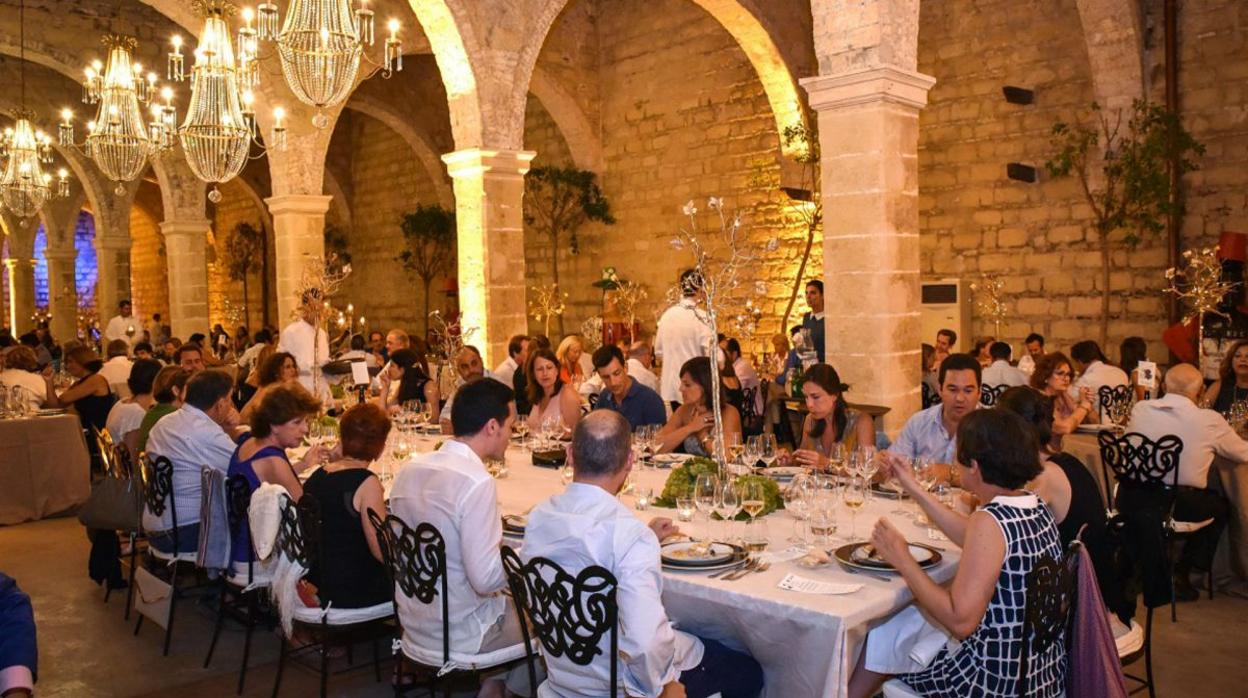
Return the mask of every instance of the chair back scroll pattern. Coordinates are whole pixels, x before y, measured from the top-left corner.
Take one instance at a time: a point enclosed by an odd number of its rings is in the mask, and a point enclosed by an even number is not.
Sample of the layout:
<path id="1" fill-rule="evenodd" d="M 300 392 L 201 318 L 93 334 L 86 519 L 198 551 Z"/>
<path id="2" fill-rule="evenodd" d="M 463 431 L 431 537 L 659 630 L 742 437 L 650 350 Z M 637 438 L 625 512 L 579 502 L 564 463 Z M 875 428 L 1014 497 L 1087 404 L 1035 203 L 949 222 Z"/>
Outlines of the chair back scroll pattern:
<path id="1" fill-rule="evenodd" d="M 922 408 L 926 409 L 942 402 L 941 398 L 938 392 L 932 388 L 926 381 L 921 382 Z"/>
<path id="2" fill-rule="evenodd" d="M 994 407 L 1003 393 L 1010 388 L 1009 384 L 994 385 L 981 385 L 980 399 L 979 402 L 984 407 Z"/>
<path id="3" fill-rule="evenodd" d="M 157 456 L 153 458 L 145 454 L 140 457 L 143 482 L 143 496 L 146 507 L 155 517 L 162 517 L 167 507 L 171 510 L 173 527 L 176 528 L 176 513 L 171 496 L 173 487 L 173 464 L 169 459 L 163 456 Z"/>
<path id="4" fill-rule="evenodd" d="M 276 548 L 282 555 L 306 569 L 310 569 L 316 556 L 316 537 L 319 533 L 320 514 L 316 500 L 310 496 L 306 495 L 296 502 L 286 495 L 281 495 L 280 520 L 276 543 Z"/>
<path id="5" fill-rule="evenodd" d="M 1024 610 L 1023 636 L 1018 693 L 1021 698 L 1027 696 L 1028 668 L 1028 657 L 1040 655 L 1061 637 L 1067 636 L 1077 595 L 1077 579 L 1074 567 L 1079 559 L 1074 553 L 1080 543 L 1075 541 L 1063 560 L 1059 560 L 1047 555 L 1037 560 L 1032 569 L 1026 576 L 1026 602 Z"/>
<path id="6" fill-rule="evenodd" d="M 1133 397 L 1133 391 L 1130 385 L 1101 385 L 1098 390 L 1097 401 L 1099 413 L 1102 417 L 1114 413 L 1112 408 L 1116 406 L 1124 408 L 1129 407 Z"/>
<path id="7" fill-rule="evenodd" d="M 550 559 L 538 557 L 524 563 L 514 549 L 505 545 L 502 550 L 503 565 L 516 606 L 520 611 L 526 646 L 529 642 L 528 624 L 531 624 L 546 653 L 553 657 L 566 657 L 577 665 L 587 666 L 603 651 L 600 645 L 604 635 L 610 634 L 610 676 L 612 695 L 616 695 L 618 680 L 618 641 L 617 632 L 618 608 L 616 602 L 617 581 L 611 572 L 600 566 L 587 566 L 574 577 Z"/>
<path id="8" fill-rule="evenodd" d="M 1098 433 L 1098 443 L 1103 465 L 1109 467 L 1118 481 L 1166 487 L 1177 487 L 1178 467 L 1183 447 L 1182 439 L 1174 435 L 1166 435 L 1154 440 L 1142 434 L 1130 432 L 1117 436 L 1107 430 Z"/>
<path id="9" fill-rule="evenodd" d="M 449 596 L 447 586 L 447 555 L 445 541 L 437 527 L 423 521 L 413 529 L 397 516 L 389 515 L 383 519 L 370 508 L 368 517 L 378 537 L 384 560 L 396 590 L 396 608 L 400 608 L 398 593 L 429 605 L 440 595 L 442 602 L 443 634 L 443 662 L 450 662 Z"/>

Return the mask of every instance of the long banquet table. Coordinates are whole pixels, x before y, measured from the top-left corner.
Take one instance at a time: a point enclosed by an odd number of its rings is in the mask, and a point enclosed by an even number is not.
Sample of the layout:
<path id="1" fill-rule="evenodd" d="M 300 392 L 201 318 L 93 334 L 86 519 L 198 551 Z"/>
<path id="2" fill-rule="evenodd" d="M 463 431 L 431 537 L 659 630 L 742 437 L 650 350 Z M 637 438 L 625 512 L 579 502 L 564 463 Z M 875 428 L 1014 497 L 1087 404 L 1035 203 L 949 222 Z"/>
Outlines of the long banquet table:
<path id="1" fill-rule="evenodd" d="M 0 526 L 38 519 L 65 511 L 86 501 L 90 494 L 90 462 L 79 419 L 70 413 L 60 415 L 0 420 Z"/>
<path id="2" fill-rule="evenodd" d="M 811 571 L 791 561 L 774 563 L 766 572 L 752 573 L 736 582 L 710 578 L 700 573 L 664 572 L 664 605 L 679 629 L 747 649 L 761 664 L 766 674 L 766 695 L 775 698 L 815 697 L 840 698 L 847 695 L 847 681 L 867 631 L 910 603 L 913 597 L 899 576 L 887 581 L 872 576 L 851 574 L 834 565 Z M 521 514 L 563 488 L 559 470 L 532 466 L 529 453 L 513 446 L 507 453 L 508 476 L 498 481 L 499 505 L 502 514 Z M 931 574 L 942 583 L 953 577 L 961 553 L 950 541 L 931 542 L 925 529 L 889 513 L 898 506 L 894 500 L 870 500 L 857 516 L 857 531 L 861 540 L 880 516 L 889 516 L 910 540 L 942 547 L 944 560 Z M 821 581 L 863 585 L 861 589 L 848 595 L 813 595 L 781 590 L 776 584 L 789 573 Z M 766 516 L 771 541 L 769 553 L 784 549 L 793 530 L 794 518 L 783 511 Z M 659 495 L 669 471 L 637 468 L 635 480 L 639 488 L 650 488 Z M 653 507 L 636 513 L 647 522 L 656 515 L 677 519 L 674 510 Z M 416 452 L 429 452 L 444 437 L 417 437 Z M 848 511 L 841 507 L 838 534 L 847 536 L 849 521 Z M 679 523 L 683 532 L 699 534 L 705 524 L 695 519 L 695 523 Z M 623 502 L 635 507 L 635 496 L 624 495 Z"/>

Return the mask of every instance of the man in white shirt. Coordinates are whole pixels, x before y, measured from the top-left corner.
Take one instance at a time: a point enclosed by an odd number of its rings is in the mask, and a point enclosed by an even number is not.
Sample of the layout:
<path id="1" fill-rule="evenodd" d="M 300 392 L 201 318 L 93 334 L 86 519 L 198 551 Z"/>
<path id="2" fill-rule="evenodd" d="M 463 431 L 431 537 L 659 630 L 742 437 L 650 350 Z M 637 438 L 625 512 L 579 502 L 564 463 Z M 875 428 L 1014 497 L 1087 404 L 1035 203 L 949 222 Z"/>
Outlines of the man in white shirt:
<path id="1" fill-rule="evenodd" d="M 1228 501 L 1218 492 L 1208 488 L 1209 471 L 1216 455 L 1237 464 L 1248 463 L 1248 443 L 1239 437 L 1220 414 L 1210 409 L 1201 409 L 1196 403 L 1203 388 L 1202 376 L 1197 368 L 1189 364 L 1179 364 L 1170 369 L 1164 376 L 1166 395 L 1157 399 L 1140 401 L 1134 406 L 1127 430 L 1141 434 L 1155 441 L 1169 434 L 1178 437 L 1183 445 L 1178 467 L 1178 490 L 1174 504 L 1174 516 L 1177 521 L 1197 522 L 1213 519 L 1213 523 L 1190 535 L 1175 569 L 1176 594 L 1182 599 L 1198 597 L 1186 574 L 1190 568 L 1210 571 L 1215 550 L 1229 513 Z M 1119 494 L 1120 502 L 1128 493 L 1124 487 Z"/>
<path id="2" fill-rule="evenodd" d="M 225 472 L 236 447 L 234 438 L 238 435 L 239 415 L 230 398 L 234 380 L 222 370 L 205 370 L 196 374 L 186 383 L 182 407 L 160 419 L 150 430 L 146 448 L 151 457 L 163 456 L 173 463 L 173 483 L 172 498 L 161 517 L 144 508 L 143 523 L 152 545 L 164 552 L 174 553 L 170 503 L 177 511 L 179 553 L 197 551 L 199 532 L 202 467 L 209 467 Z"/>
<path id="3" fill-rule="evenodd" d="M 1034 373 L 1035 365 L 1038 360 L 1045 355 L 1044 346 L 1045 340 L 1043 336 L 1033 332 L 1026 337 L 1025 342 L 1026 354 L 1020 358 L 1017 368 L 1029 377 Z"/>
<path id="4" fill-rule="evenodd" d="M 998 341 L 991 345 L 989 351 L 993 361 L 982 373 L 982 384 L 985 388 L 1002 386 L 1003 385 L 1012 387 L 1026 385 L 1028 381 L 1027 376 L 1020 370 L 1010 365 L 1010 360 L 1012 349 L 1009 343 Z"/>
<path id="5" fill-rule="evenodd" d="M 416 456 L 396 476 L 390 497 L 391 511 L 413 528 L 422 522 L 435 526 L 445 541 L 452 658 L 506 651 L 524 642 L 515 611 L 502 593 L 507 584 L 499 553 L 502 534 L 495 481 L 485 469 L 483 459 L 504 458 L 516 416 L 512 390 L 495 380 L 477 380 L 462 387 L 451 418 L 455 437 L 444 442 L 438 450 Z M 441 604 L 399 596 L 397 610 L 402 629 L 401 646 L 405 655 L 430 666 L 443 665 Z M 501 681 L 493 679 L 489 688 L 491 695 L 501 695 Z"/>
<path id="6" fill-rule="evenodd" d="M 459 377 L 455 387 L 455 391 L 445 398 L 439 418 L 443 434 L 454 434 L 451 419 L 453 402 L 463 386 L 483 378 L 495 379 L 494 374 L 484 368 L 482 356 L 477 348 L 471 345 L 466 345 L 460 349 L 454 360 L 456 371 Z"/>
<path id="7" fill-rule="evenodd" d="M 683 296 L 679 303 L 667 309 L 659 319 L 655 339 L 655 352 L 662 360 L 659 395 L 674 409 L 680 405 L 680 369 L 687 360 L 700 356 L 709 356 L 710 348 L 715 337 L 697 309 L 698 300 L 702 292 L 702 277 L 696 270 L 687 270 L 681 275 L 680 286 Z"/>
<path id="8" fill-rule="evenodd" d="M 629 376 L 648 388 L 658 393 L 660 392 L 659 378 L 653 373 L 653 353 L 651 347 L 645 342 L 635 342 L 630 346 L 626 367 Z"/>
<path id="9" fill-rule="evenodd" d="M 1100 422 L 1108 422 L 1109 418 L 1100 397 L 1100 388 L 1104 386 L 1129 386 L 1129 377 L 1119 368 L 1110 364 L 1097 343 L 1091 340 L 1076 342 L 1071 348 L 1071 358 L 1080 374 L 1068 390 L 1070 395 L 1077 403 L 1082 388 L 1088 388 L 1091 392 L 1093 403 L 1097 408 Z"/>
<path id="10" fill-rule="evenodd" d="M 524 335 L 515 335 L 508 341 L 508 357 L 495 368 L 493 372 L 496 379 L 509 386 L 513 385 L 513 381 L 516 370 L 526 362 L 529 353 L 531 342 L 530 338 Z"/>
<path id="11" fill-rule="evenodd" d="M 131 300 L 123 299 L 118 304 L 119 314 L 110 319 L 106 326 L 103 338 L 106 342 L 117 340 L 124 340 L 128 347 L 132 344 L 140 341 L 145 330 L 139 318 L 133 315 Z"/>
<path id="12" fill-rule="evenodd" d="M 338 358 L 340 361 L 363 361 L 367 367 L 374 368 L 378 366 L 377 361 L 375 356 L 365 348 L 366 344 L 364 335 L 356 334 L 351 337 L 349 345 L 349 350 L 342 353 Z"/>
<path id="13" fill-rule="evenodd" d="M 272 343 L 272 333 L 266 329 L 261 329 L 254 335 L 254 343 L 244 351 L 238 360 L 239 367 L 247 370 L 258 369 L 259 367 L 256 362 L 261 352 Z"/>
<path id="14" fill-rule="evenodd" d="M 100 369 L 98 373 L 105 378 L 115 394 L 124 399 L 129 397 L 130 393 L 126 384 L 130 374 L 132 362 L 128 356 L 130 347 L 125 340 L 117 339 L 108 342 L 106 351 L 108 359 Z"/>
<path id="15" fill-rule="evenodd" d="M 325 380 L 319 377 L 321 369 L 330 359 L 329 341 L 326 331 L 315 324 L 320 315 L 323 301 L 319 289 L 311 289 L 303 293 L 301 312 L 301 318 L 289 324 L 281 330 L 278 351 L 292 354 L 299 369 L 299 382 L 310 392 L 320 398 L 328 397 L 329 393 Z"/>
<path id="16" fill-rule="evenodd" d="M 685 695 L 698 698 L 720 693 L 725 698 L 756 696 L 764 684 L 759 664 L 747 655 L 676 629 L 665 612 L 662 597 L 663 578 L 660 566 L 660 540 L 678 532 L 669 518 L 655 518 L 647 527 L 617 497 L 634 465 L 629 424 L 620 413 L 598 409 L 578 421 L 567 456 L 575 477 L 566 490 L 537 505 L 530 513 L 521 555 L 527 560 L 537 557 L 549 558 L 573 576 L 593 564 L 606 568 L 617 580 L 619 671 L 627 696 Z M 548 679 L 539 689 L 538 698 L 596 698 L 610 695 L 609 636 L 603 636 L 601 651 L 588 666 L 580 666 L 564 657 L 546 656 Z"/>

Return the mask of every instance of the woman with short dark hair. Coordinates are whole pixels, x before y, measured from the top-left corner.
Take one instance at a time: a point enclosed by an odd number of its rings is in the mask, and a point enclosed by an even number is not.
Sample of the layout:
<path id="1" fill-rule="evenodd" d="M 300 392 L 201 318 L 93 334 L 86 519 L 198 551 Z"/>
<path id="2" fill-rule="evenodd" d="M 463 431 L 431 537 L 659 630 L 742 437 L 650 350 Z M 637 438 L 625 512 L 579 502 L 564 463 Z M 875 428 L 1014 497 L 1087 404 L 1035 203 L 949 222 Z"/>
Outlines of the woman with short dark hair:
<path id="1" fill-rule="evenodd" d="M 681 448 L 686 453 L 699 456 L 711 456 L 715 451 L 710 441 L 715 422 L 713 414 L 713 390 L 722 390 L 721 383 L 712 374 L 710 358 L 696 357 L 685 362 L 679 372 L 682 403 L 672 414 L 667 423 L 658 434 L 661 443 L 660 451 L 666 453 Z M 737 409 L 721 399 L 721 414 L 725 444 L 740 437 L 742 430 L 740 415 Z"/>
<path id="2" fill-rule="evenodd" d="M 801 442 L 793 457 L 797 464 L 822 470 L 828 467 L 828 456 L 834 444 L 842 444 L 847 453 L 861 445 L 874 446 L 874 426 L 871 416 L 848 407 L 844 394 L 850 387 L 842 383 L 839 375 L 833 367 L 827 364 L 815 364 L 805 372 L 802 390 L 808 413 L 803 422 Z"/>
<path id="3" fill-rule="evenodd" d="M 1027 597 L 1026 576 L 1043 557 L 1061 561 L 1064 555 L 1059 532 L 1048 507 L 1035 495 L 1021 488 L 1041 472 L 1033 429 L 1018 415 L 1001 409 L 973 411 L 960 422 L 957 434 L 957 465 L 963 486 L 986 504 L 967 517 L 950 510 L 917 483 L 907 463 L 891 459 L 891 472 L 931 519 L 963 552 L 953 583 L 944 587 L 930 578 L 913 557 L 905 537 L 886 519 L 880 518 L 870 540 L 877 554 L 897 569 L 914 596 L 915 606 L 870 632 L 849 685 L 851 698 L 873 696 L 884 679 L 894 674 L 920 696 L 952 698 L 973 695 L 988 698 L 1011 698 L 1025 693 L 1019 689 L 1021 654 L 1029 651 L 1025 694 L 1034 698 L 1055 698 L 1064 695 L 1067 668 L 1065 639 L 1061 636 L 1042 652 L 1033 651 L 1023 636 L 1023 617 Z M 896 648 L 916 641 L 916 634 L 943 648 L 925 666 Z"/>

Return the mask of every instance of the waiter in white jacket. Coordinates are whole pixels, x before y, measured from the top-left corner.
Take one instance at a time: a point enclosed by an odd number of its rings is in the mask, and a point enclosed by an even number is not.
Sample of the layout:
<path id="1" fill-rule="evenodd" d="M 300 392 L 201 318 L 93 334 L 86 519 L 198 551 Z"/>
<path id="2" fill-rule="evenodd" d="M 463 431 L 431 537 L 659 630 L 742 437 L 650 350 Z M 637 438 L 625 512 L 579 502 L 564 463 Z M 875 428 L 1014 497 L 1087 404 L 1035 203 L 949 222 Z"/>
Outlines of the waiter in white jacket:
<path id="1" fill-rule="evenodd" d="M 315 288 L 306 290 L 301 298 L 300 317 L 281 330 L 278 351 L 290 353 L 296 361 L 299 371 L 299 381 L 307 390 L 320 399 L 325 400 L 330 394 L 326 382 L 320 375 L 321 369 L 330 359 L 329 341 L 326 331 L 319 327 L 319 320 L 322 314 L 323 302 L 321 291 Z"/>
<path id="2" fill-rule="evenodd" d="M 687 360 L 701 356 L 708 356 L 715 336 L 697 308 L 702 292 L 703 279 L 698 271 L 691 269 L 682 273 L 680 280 L 682 299 L 663 313 L 658 322 L 655 341 L 655 353 L 661 358 L 660 395 L 675 411 L 680 401 L 680 369 Z"/>

